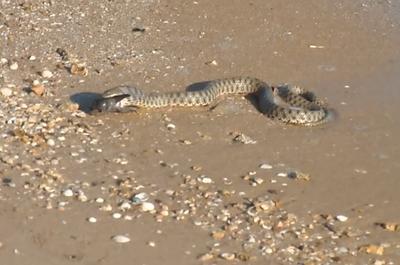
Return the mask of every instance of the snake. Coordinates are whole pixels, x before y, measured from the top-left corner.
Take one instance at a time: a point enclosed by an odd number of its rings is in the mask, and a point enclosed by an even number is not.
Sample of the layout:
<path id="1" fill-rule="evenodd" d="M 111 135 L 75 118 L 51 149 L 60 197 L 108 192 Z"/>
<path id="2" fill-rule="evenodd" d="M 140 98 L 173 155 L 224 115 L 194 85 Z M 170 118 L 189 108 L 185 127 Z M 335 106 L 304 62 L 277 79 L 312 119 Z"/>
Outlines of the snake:
<path id="1" fill-rule="evenodd" d="M 157 93 L 147 93 L 136 87 L 124 85 L 119 86 L 106 90 L 99 99 L 94 102 L 92 109 L 99 112 L 126 112 L 135 111 L 140 108 L 150 109 L 170 107 L 197 107 L 215 105 L 225 95 L 252 95 L 256 97 L 257 106 L 259 111 L 266 116 L 273 120 L 277 120 L 284 123 L 297 125 L 308 126 L 318 125 L 329 120 L 330 112 L 323 102 L 317 99 L 314 93 L 299 87 L 290 85 L 270 86 L 265 82 L 257 78 L 251 77 L 233 77 L 208 81 L 204 87 L 195 91 L 188 91 Z"/>

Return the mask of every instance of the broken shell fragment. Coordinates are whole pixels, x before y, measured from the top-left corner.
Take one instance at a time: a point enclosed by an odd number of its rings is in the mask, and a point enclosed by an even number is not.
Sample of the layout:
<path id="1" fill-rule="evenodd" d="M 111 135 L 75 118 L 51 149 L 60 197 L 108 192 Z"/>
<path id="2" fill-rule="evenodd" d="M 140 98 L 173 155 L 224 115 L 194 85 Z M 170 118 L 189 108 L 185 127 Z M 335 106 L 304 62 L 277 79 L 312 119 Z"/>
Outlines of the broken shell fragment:
<path id="1" fill-rule="evenodd" d="M 70 73 L 73 75 L 87 76 L 88 74 L 88 69 L 82 64 L 73 63 L 70 68 Z"/>

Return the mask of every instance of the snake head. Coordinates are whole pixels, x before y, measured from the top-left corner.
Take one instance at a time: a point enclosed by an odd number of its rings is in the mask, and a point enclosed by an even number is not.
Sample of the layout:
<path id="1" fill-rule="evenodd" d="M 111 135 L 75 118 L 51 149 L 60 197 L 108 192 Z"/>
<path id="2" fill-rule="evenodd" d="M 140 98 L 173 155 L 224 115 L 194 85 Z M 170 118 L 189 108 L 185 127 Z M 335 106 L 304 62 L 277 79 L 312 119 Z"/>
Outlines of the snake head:
<path id="1" fill-rule="evenodd" d="M 133 111 L 130 109 L 129 111 L 127 108 L 123 108 L 120 103 L 121 103 L 121 101 L 130 96 L 127 94 L 121 94 L 123 95 L 119 95 L 111 97 L 103 97 L 95 101 L 92 107 L 92 111 L 103 112 L 122 112 Z"/>

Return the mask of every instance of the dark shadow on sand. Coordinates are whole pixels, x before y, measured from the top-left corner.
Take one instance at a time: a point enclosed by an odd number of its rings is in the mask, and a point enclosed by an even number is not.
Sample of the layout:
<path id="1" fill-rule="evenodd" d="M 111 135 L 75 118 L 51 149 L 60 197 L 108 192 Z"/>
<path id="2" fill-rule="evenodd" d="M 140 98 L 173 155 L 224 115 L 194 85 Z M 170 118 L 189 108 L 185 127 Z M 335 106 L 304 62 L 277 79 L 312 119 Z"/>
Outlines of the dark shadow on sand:
<path id="1" fill-rule="evenodd" d="M 82 93 L 77 93 L 70 96 L 70 100 L 73 102 L 78 104 L 79 105 L 79 109 L 87 113 L 91 112 L 92 110 L 92 105 L 93 107 L 95 101 L 101 98 L 102 98 L 101 94 L 89 92 L 80 92 Z"/>

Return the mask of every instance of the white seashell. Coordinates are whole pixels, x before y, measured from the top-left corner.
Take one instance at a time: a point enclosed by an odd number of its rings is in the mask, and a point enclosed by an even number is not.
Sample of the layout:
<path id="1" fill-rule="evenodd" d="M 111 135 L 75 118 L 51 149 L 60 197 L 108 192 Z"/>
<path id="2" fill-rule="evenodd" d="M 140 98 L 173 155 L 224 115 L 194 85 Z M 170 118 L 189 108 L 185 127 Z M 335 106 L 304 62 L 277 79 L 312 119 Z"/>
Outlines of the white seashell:
<path id="1" fill-rule="evenodd" d="M 261 164 L 259 167 L 262 169 L 272 169 L 273 168 L 272 165 L 271 165 L 264 163 L 265 164 Z"/>
<path id="2" fill-rule="evenodd" d="M 88 220 L 88 222 L 92 223 L 96 223 L 97 221 L 98 220 L 94 217 L 90 217 L 86 220 Z"/>
<path id="3" fill-rule="evenodd" d="M 131 204 L 130 203 L 125 201 L 126 202 L 124 202 L 118 207 L 122 210 L 129 210 L 131 208 Z"/>
<path id="4" fill-rule="evenodd" d="M 99 197 L 100 198 L 96 198 L 95 202 L 96 200 L 96 203 L 101 203 L 99 204 L 104 203 L 105 200 L 103 198 Z"/>
<path id="5" fill-rule="evenodd" d="M 74 193 L 71 189 L 67 189 L 63 191 L 63 196 L 67 197 L 71 197 L 75 194 Z"/>
<path id="6" fill-rule="evenodd" d="M 122 214 L 117 212 L 115 213 L 113 213 L 112 216 L 114 219 L 120 219 L 122 216 Z"/>
<path id="7" fill-rule="evenodd" d="M 13 92 L 12 89 L 8 88 L 1 88 L 0 90 L 0 94 L 4 96 L 4 97 L 8 97 L 12 95 Z"/>
<path id="8" fill-rule="evenodd" d="M 348 219 L 348 217 L 343 215 L 338 215 L 337 214 L 336 219 L 341 222 L 346 222 Z"/>
<path id="9" fill-rule="evenodd" d="M 154 204 L 150 202 L 143 202 L 141 205 L 141 209 L 144 213 L 145 212 L 153 211 L 155 208 Z"/>
<path id="10" fill-rule="evenodd" d="M 112 237 L 112 240 L 116 242 L 117 243 L 126 243 L 130 242 L 130 238 L 124 235 L 116 235 Z"/>
<path id="11" fill-rule="evenodd" d="M 46 78 L 50 78 L 54 75 L 53 74 L 52 72 L 48 70 L 43 70 L 45 71 L 42 71 L 41 76 L 42 74 L 42 77 Z"/>

